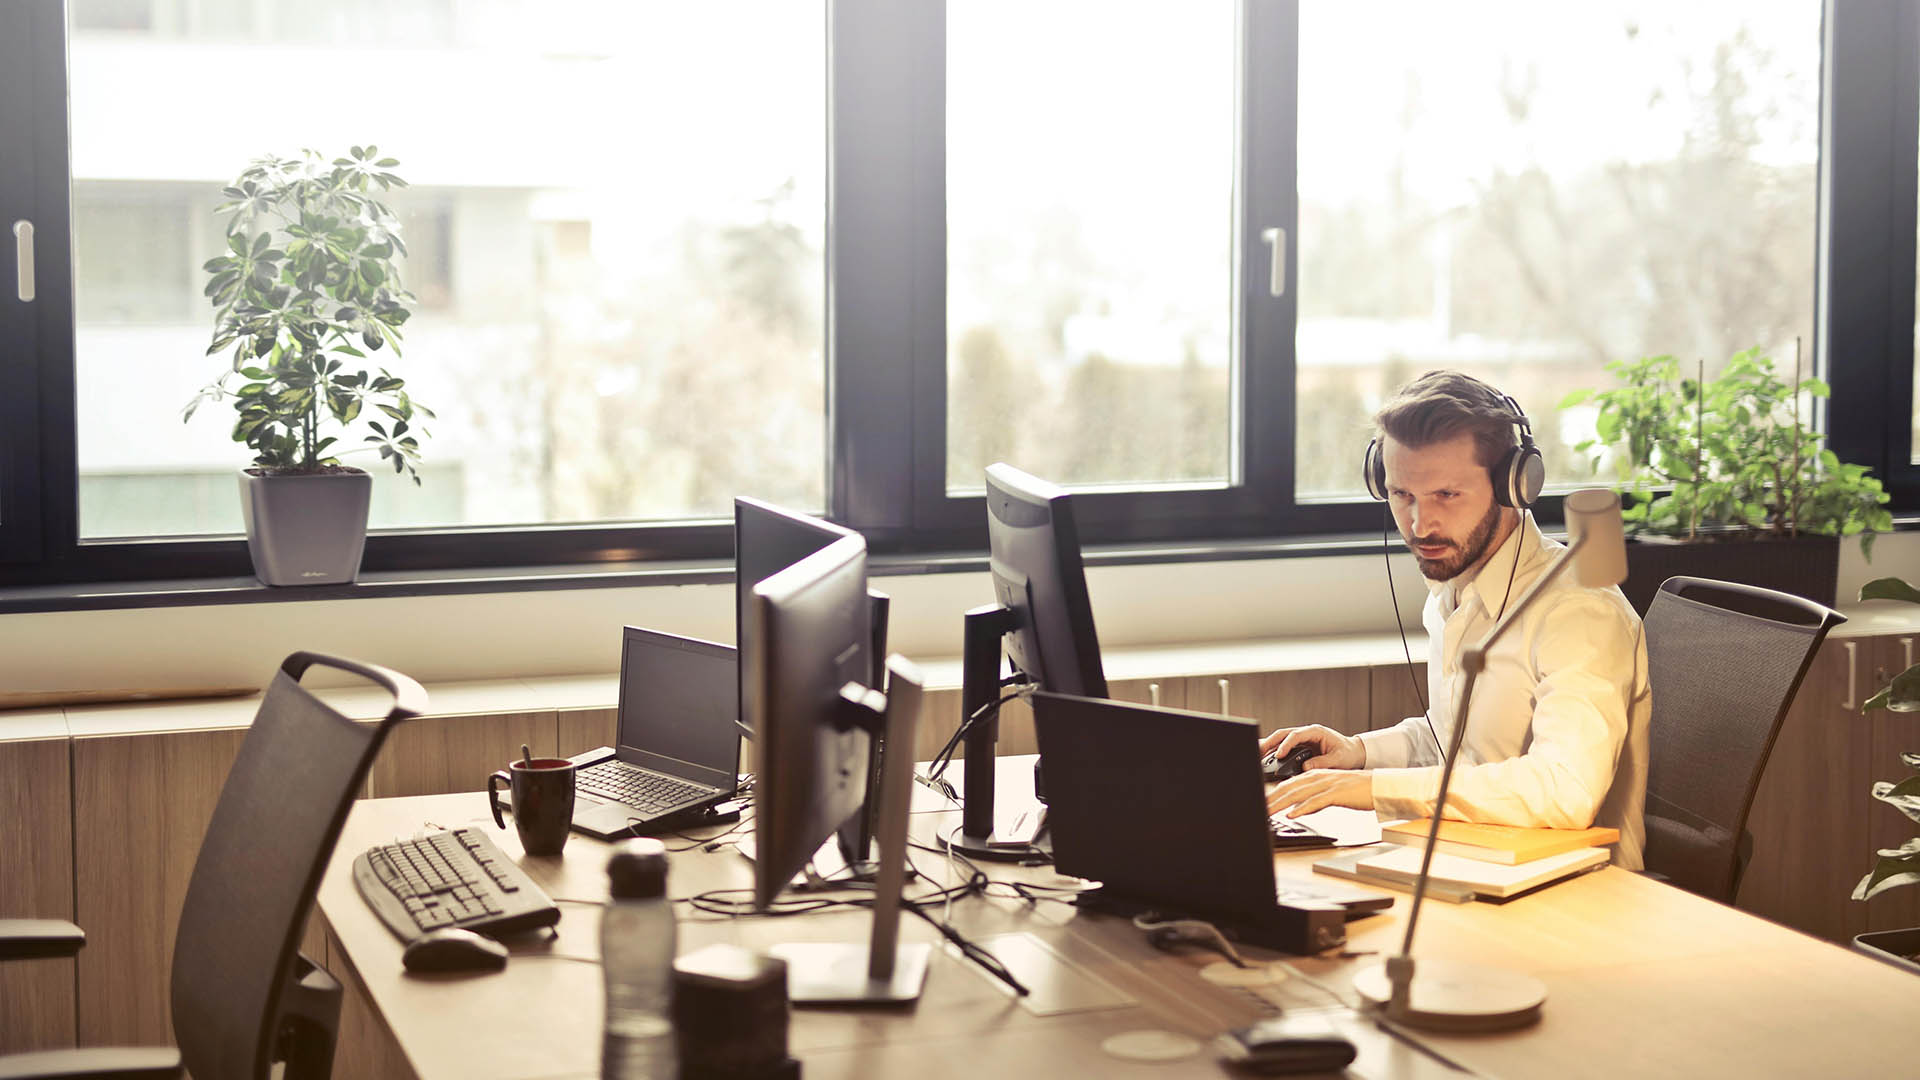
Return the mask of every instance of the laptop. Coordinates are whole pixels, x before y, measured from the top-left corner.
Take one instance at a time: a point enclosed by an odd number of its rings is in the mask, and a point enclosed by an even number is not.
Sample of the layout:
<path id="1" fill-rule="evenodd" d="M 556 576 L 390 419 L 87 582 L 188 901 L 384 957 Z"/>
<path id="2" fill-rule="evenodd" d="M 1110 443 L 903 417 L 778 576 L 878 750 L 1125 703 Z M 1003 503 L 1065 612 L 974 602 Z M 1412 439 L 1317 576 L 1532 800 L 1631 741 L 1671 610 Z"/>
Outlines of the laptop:
<path id="1" fill-rule="evenodd" d="M 616 746 L 600 748 L 572 758 L 578 767 L 573 829 L 609 840 L 697 824 L 701 812 L 735 795 L 742 732 L 738 724 L 737 652 L 732 646 L 628 626 L 624 628 Z"/>
<path id="2" fill-rule="evenodd" d="M 1251 942 L 1262 943 L 1284 936 L 1275 928 L 1291 924 L 1280 905 L 1338 905 L 1347 921 L 1391 907 L 1392 897 L 1315 881 L 1276 878 L 1271 831 L 1261 773 L 1258 727 L 1253 721 L 1165 708 L 1041 692 L 1032 698 L 1036 729 L 1049 792 L 1049 822 L 1055 867 L 1059 872 L 1102 882 L 1101 892 L 1126 905 L 1202 917 Z"/>

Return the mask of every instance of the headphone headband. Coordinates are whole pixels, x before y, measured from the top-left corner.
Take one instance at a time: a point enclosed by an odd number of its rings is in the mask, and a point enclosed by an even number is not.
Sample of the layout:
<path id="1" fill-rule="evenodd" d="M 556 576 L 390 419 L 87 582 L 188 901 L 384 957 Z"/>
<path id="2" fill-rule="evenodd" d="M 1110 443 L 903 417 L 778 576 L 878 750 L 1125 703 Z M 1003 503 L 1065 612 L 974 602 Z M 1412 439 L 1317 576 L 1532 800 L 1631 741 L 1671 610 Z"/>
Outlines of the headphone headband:
<path id="1" fill-rule="evenodd" d="M 1508 420 L 1518 429 L 1518 442 L 1488 469 L 1496 504 L 1527 511 L 1538 501 L 1544 484 L 1544 460 L 1534 441 L 1529 418 L 1514 398 L 1488 387 L 1510 414 Z M 1367 445 L 1363 459 L 1363 477 L 1369 494 L 1374 500 L 1384 501 L 1389 497 L 1384 465 L 1382 439 L 1377 435 Z"/>

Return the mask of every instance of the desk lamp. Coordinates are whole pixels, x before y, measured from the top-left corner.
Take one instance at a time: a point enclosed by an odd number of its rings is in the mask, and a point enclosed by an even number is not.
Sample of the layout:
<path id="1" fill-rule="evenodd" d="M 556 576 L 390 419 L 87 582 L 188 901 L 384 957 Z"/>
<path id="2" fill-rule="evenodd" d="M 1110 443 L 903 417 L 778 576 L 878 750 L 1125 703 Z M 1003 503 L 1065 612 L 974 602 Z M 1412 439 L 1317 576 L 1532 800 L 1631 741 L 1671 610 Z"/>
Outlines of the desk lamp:
<path id="1" fill-rule="evenodd" d="M 1401 951 L 1380 965 L 1355 974 L 1354 990 L 1377 1006 L 1384 1004 L 1387 1018 L 1418 1028 L 1449 1031 L 1498 1031 L 1536 1022 L 1545 996 L 1545 984 L 1530 976 L 1470 964 L 1433 960 L 1423 961 L 1417 976 L 1411 950 L 1451 777 L 1460 752 L 1474 683 L 1485 666 L 1487 651 L 1526 611 L 1551 582 L 1571 565 L 1576 582 L 1591 589 L 1617 585 L 1626 578 L 1626 561 L 1618 495 L 1603 489 L 1585 489 L 1569 494 L 1563 503 L 1570 542 L 1513 607 L 1477 644 L 1465 650 L 1460 660 L 1465 679 L 1449 744 Z"/>

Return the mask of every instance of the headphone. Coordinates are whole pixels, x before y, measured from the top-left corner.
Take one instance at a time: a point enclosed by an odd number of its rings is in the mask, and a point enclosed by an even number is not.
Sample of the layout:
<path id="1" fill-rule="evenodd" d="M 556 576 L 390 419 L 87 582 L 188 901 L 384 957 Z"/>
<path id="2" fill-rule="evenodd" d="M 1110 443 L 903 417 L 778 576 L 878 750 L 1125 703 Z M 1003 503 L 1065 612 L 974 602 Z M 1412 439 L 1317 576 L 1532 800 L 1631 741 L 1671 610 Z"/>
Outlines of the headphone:
<path id="1" fill-rule="evenodd" d="M 1488 393 L 1497 399 L 1511 415 L 1509 419 L 1518 429 L 1519 442 L 1488 468 L 1496 504 L 1524 511 L 1530 509 L 1539 499 L 1544 483 L 1544 461 L 1533 439 L 1529 419 L 1514 398 L 1487 387 Z M 1384 448 L 1380 437 L 1376 436 L 1367 443 L 1363 461 L 1363 476 L 1369 495 L 1375 500 L 1386 501 L 1389 496 L 1383 457 Z"/>

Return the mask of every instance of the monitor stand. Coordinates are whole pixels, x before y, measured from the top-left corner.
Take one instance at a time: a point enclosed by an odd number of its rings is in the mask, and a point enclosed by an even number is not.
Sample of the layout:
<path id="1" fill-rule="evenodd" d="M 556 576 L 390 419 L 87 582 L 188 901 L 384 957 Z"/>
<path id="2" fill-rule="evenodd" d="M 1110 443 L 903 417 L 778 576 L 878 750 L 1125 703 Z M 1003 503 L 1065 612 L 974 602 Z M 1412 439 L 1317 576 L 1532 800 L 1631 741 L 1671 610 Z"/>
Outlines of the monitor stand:
<path id="1" fill-rule="evenodd" d="M 875 885 L 870 939 L 865 943 L 791 943 L 774 946 L 768 951 L 788 963 L 788 999 L 795 1004 L 840 1005 L 899 1005 L 918 999 L 924 982 L 933 946 L 898 943 L 912 779 L 911 754 L 884 755 L 876 829 L 880 859 Z M 889 658 L 888 695 L 865 690 L 854 704 L 870 728 L 883 721 L 890 746 L 911 747 L 922 702 L 922 680 L 911 664 L 898 656 Z"/>
<path id="2" fill-rule="evenodd" d="M 998 714 L 984 715 L 969 728 L 963 743 L 962 828 L 957 832 L 941 832 L 941 843 L 958 853 L 977 860 L 1026 861 L 1039 854 L 1024 831 L 1018 843 L 996 834 L 995 747 L 999 729 Z M 970 609 L 965 615 L 963 642 L 962 722 L 989 707 L 999 698 L 1004 635 L 1019 628 L 1018 615 L 1012 610 L 998 603 Z M 1022 806 L 1021 811 L 1030 813 L 1043 807 L 1037 800 L 1032 806 Z M 1040 790 L 1040 764 L 1035 762 L 1035 787 Z"/>

